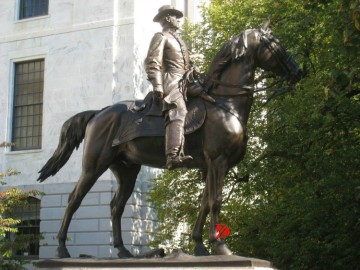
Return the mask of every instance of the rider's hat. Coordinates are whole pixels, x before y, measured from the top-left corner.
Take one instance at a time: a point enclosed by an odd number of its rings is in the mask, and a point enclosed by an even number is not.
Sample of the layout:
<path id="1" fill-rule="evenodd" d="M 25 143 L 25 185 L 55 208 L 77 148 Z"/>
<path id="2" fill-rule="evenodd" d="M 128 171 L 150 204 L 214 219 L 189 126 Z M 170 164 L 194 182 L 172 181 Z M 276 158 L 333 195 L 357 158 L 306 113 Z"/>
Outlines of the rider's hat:
<path id="1" fill-rule="evenodd" d="M 173 6 L 169 5 L 165 5 L 161 7 L 160 7 L 158 11 L 158 14 L 154 17 L 153 21 L 155 22 L 159 22 L 163 17 L 169 15 L 173 15 L 177 17 L 177 18 L 181 18 L 183 17 L 183 13 L 180 11 L 174 8 Z"/>

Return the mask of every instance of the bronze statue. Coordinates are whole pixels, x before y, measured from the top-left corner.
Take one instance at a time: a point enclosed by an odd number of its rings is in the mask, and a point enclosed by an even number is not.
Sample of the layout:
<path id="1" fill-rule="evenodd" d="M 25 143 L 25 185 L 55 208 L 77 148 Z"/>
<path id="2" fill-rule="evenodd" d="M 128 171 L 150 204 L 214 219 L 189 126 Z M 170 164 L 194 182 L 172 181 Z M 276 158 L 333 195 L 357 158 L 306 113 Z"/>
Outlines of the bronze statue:
<path id="1" fill-rule="evenodd" d="M 202 233 L 206 217 L 210 213 L 210 225 L 209 242 L 214 245 L 216 254 L 227 255 L 232 253 L 221 240 L 217 239 L 215 227 L 219 220 L 222 197 L 223 181 L 230 168 L 239 163 L 244 156 L 247 142 L 247 122 L 253 100 L 255 71 L 257 67 L 272 71 L 276 74 L 283 77 L 293 84 L 300 80 L 301 71 L 296 63 L 280 44 L 266 24 L 259 29 L 248 29 L 226 42 L 215 57 L 206 76 L 206 86 L 208 93 L 216 102 L 210 103 L 198 98 L 189 98 L 190 119 L 185 126 L 187 132 L 184 149 L 194 158 L 183 163 L 188 168 L 198 168 L 206 173 L 206 183 L 202 199 L 200 211 L 191 236 L 195 242 L 195 255 L 209 255 L 203 243 Z M 80 205 L 82 200 L 101 174 L 110 168 L 117 180 L 119 185 L 111 204 L 114 246 L 119 250 L 118 256 L 122 258 L 134 256 L 124 247 L 121 232 L 121 218 L 126 203 L 133 191 L 136 179 L 142 165 L 164 169 L 166 163 L 164 139 L 165 132 L 159 135 L 164 119 L 160 116 L 153 116 L 148 113 L 154 100 L 147 96 L 143 102 L 121 102 L 97 111 L 85 111 L 74 116 L 65 122 L 62 128 L 59 144 L 53 155 L 41 170 L 39 178 L 40 182 L 57 173 L 67 161 L 73 151 L 84 140 L 83 164 L 80 178 L 69 198 L 68 203 L 58 235 L 59 245 L 57 251 L 58 257 L 70 257 L 65 243 L 70 222 L 73 215 Z"/>
<path id="2" fill-rule="evenodd" d="M 183 17 L 183 13 L 168 5 L 160 7 L 158 14 L 154 17 L 153 21 L 160 23 L 163 29 L 161 33 L 156 33 L 151 42 L 145 62 L 145 69 L 148 75 L 148 78 L 153 85 L 154 97 L 163 102 L 163 110 L 165 117 L 166 134 L 165 135 L 165 152 L 167 157 L 166 166 L 169 169 L 180 166 L 183 161 L 185 161 L 193 158 L 189 155 L 185 156 L 183 151 L 184 139 L 184 126 L 187 109 L 185 102 L 185 93 L 180 83 L 184 75 L 191 67 L 188 49 L 184 42 L 176 32 L 179 27 L 179 18 Z"/>

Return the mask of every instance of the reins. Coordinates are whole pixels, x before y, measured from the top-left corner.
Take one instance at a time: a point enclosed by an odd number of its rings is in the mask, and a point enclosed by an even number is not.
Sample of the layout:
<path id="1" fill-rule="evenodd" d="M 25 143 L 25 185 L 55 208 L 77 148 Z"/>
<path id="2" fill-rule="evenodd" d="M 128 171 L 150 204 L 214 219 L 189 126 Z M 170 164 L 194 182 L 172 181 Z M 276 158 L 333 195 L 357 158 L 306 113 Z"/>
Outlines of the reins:
<path id="1" fill-rule="evenodd" d="M 237 94 L 228 94 L 231 95 L 240 95 L 256 93 L 260 92 L 271 91 L 279 91 L 283 89 L 284 88 L 279 88 L 273 89 L 274 86 L 281 84 L 286 80 L 284 79 L 283 79 L 276 81 L 270 85 L 266 87 L 258 89 L 258 88 L 249 85 L 235 84 L 231 84 L 220 80 L 212 79 L 210 80 L 218 85 L 219 85 L 231 88 L 240 89 L 244 89 L 244 91 L 236 93 Z"/>
<path id="2" fill-rule="evenodd" d="M 246 95 L 252 98 L 252 95 L 255 93 L 273 91 L 275 92 L 267 98 L 264 104 L 265 105 L 270 101 L 275 98 L 288 92 L 294 89 L 294 85 L 290 85 L 286 87 L 272 88 L 277 85 L 281 85 L 286 79 L 281 79 L 276 81 L 270 85 L 259 89 L 255 87 L 247 85 L 235 84 L 228 83 L 220 80 L 212 79 L 210 80 L 218 85 L 219 85 L 231 88 L 238 89 L 242 89 L 242 91 L 237 91 L 234 95 L 234 93 L 229 94 L 224 96 L 239 96 Z M 240 121 L 240 116 L 238 112 L 216 101 L 212 104 L 220 108 L 234 116 Z M 222 96 L 224 95 L 220 95 L 212 94 L 214 96 Z"/>

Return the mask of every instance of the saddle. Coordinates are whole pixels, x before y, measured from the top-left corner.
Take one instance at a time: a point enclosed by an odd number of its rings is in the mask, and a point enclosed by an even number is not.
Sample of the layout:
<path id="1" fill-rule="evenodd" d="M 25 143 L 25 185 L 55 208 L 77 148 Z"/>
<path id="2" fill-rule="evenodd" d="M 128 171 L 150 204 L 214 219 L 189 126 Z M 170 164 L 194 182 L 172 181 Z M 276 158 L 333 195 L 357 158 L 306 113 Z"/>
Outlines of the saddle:
<path id="1" fill-rule="evenodd" d="M 113 141 L 112 146 L 116 146 L 139 137 L 160 136 L 165 136 L 165 126 L 164 124 L 165 120 L 162 111 L 162 106 L 153 100 L 153 95 L 151 91 L 147 95 L 144 100 L 124 101 L 117 103 L 127 107 L 127 110 L 121 114 L 121 124 Z M 195 97 L 187 99 L 187 108 L 188 112 L 185 121 L 184 133 L 186 135 L 194 132 L 202 126 L 206 117 L 206 110 L 204 102 L 201 98 Z"/>

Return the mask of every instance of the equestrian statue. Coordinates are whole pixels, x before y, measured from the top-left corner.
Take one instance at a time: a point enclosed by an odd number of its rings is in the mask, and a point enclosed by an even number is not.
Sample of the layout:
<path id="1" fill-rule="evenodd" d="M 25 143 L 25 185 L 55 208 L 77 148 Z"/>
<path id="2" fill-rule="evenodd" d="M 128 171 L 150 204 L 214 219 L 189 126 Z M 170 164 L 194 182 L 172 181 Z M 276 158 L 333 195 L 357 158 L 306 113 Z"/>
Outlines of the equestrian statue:
<path id="1" fill-rule="evenodd" d="M 301 69 L 273 35 L 267 21 L 258 29 L 248 29 L 233 37 L 223 45 L 213 60 L 201 83 L 197 82 L 192 73 L 187 72 L 191 67 L 185 47 L 175 33 L 174 20 L 182 16 L 181 12 L 169 7 L 162 7 L 154 20 L 162 23 L 163 31 L 154 35 L 145 64 L 146 71 L 154 89 L 142 101 L 123 101 L 102 109 L 81 112 L 68 119 L 62 126 L 59 144 L 53 155 L 40 171 L 38 181 L 42 182 L 59 171 L 69 159 L 73 151 L 84 141 L 83 149 L 82 172 L 74 189 L 70 194 L 58 236 L 57 257 L 71 257 L 66 247 L 67 232 L 73 215 L 79 207 L 83 199 L 100 176 L 109 168 L 118 182 L 118 187 L 110 204 L 112 219 L 114 247 L 118 249 L 118 257 L 123 258 L 134 257 L 125 247 L 122 239 L 121 218 L 126 204 L 133 191 L 137 177 L 142 165 L 158 168 L 178 168 L 199 169 L 206 172 L 206 180 L 198 216 L 192 232 L 192 238 L 195 242 L 194 255 L 203 256 L 210 254 L 203 242 L 203 230 L 207 215 L 210 214 L 209 243 L 213 245 L 216 255 L 232 255 L 231 250 L 216 236 L 216 226 L 219 222 L 219 217 L 222 200 L 222 189 L 225 177 L 230 169 L 243 159 L 247 142 L 247 123 L 254 96 L 255 83 L 254 79 L 257 67 L 272 72 L 285 79 L 293 86 L 301 77 Z"/>

